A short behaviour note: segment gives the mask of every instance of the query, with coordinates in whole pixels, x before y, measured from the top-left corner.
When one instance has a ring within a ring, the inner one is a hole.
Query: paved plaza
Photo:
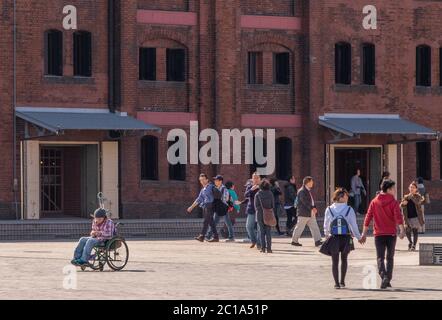
[[[367,275],[376,266],[373,238],[369,239],[366,246],[356,245],[356,250],[350,255],[346,289],[337,291],[333,287],[330,258],[318,253],[310,238],[302,239],[303,248],[295,248],[290,245],[288,238],[274,238],[274,255],[263,254],[243,243],[200,244],[195,241],[128,241],[131,260],[123,272],[110,272],[107,267],[104,272],[77,272],[77,290],[65,290],[63,284],[67,282],[62,270],[69,263],[75,242],[2,242],[0,253],[0,299],[207,299],[258,299],[262,300],[281,299],[442,299],[442,266],[419,267],[419,252],[411,253],[406,250],[407,241],[400,241],[396,257],[396,267],[392,290],[382,291],[375,289],[367,289]],[[424,243],[442,243],[442,237],[426,235],[420,239]]]

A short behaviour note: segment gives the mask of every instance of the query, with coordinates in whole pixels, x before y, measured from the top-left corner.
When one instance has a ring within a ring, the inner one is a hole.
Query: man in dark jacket
[[[303,187],[298,191],[297,200],[297,208],[298,222],[294,230],[292,240],[292,246],[302,246],[299,242],[299,238],[300,238],[307,224],[311,232],[317,247],[322,245],[321,236],[320,230],[316,220],[316,216],[318,211],[315,204],[311,191],[314,185],[314,181],[312,177],[306,177],[303,181]]]
[[[246,211],[247,217],[246,227],[249,238],[251,242],[251,248],[258,247],[258,249],[261,249],[260,237],[257,233],[256,212],[254,202],[255,195],[258,193],[261,181],[261,177],[258,173],[254,173],[251,180],[247,183],[246,187],[245,196],[247,203]]]

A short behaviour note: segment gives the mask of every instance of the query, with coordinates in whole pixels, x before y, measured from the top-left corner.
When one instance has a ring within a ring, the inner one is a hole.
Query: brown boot
[[[202,235],[195,237],[194,239],[200,242],[204,242],[204,238],[206,238]]]
[[[213,243],[215,243],[220,242],[218,237],[214,237],[214,238],[208,241],[208,242]]]

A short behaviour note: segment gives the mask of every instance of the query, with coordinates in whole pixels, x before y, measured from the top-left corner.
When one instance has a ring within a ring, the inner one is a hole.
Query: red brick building
[[[397,0],[370,2],[376,7],[377,29],[363,28],[365,1],[323,0],[308,1],[294,0],[113,0],[88,2],[77,0],[19,1],[14,11],[13,1],[2,0],[1,78],[0,106],[3,117],[1,132],[0,218],[37,219],[47,217],[86,217],[96,205],[95,194],[102,189],[115,217],[132,218],[182,217],[198,191],[197,177],[200,172],[219,173],[236,182],[240,195],[252,169],[249,165],[202,165],[170,166],[166,159],[168,130],[179,128],[189,132],[190,121],[198,121],[201,129],[258,128],[275,128],[277,139],[277,176],[282,179],[291,172],[299,179],[310,174],[317,180],[316,197],[321,207],[327,203],[335,186],[348,184],[354,170],[359,167],[371,196],[375,193],[382,171],[389,170],[398,182],[399,192],[406,190],[409,181],[422,176],[433,201],[428,210],[438,212],[442,207],[441,146],[435,133],[442,129],[442,50],[441,23],[442,3],[435,1]]]

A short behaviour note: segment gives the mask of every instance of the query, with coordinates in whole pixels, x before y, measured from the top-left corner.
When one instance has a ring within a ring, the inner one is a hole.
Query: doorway
[[[40,213],[42,218],[86,218],[97,206],[96,194],[98,193],[99,186],[98,184],[99,180],[98,145],[70,145],[66,146],[42,145],[40,148]]]
[[[331,193],[338,187],[343,187],[350,191],[351,189],[351,178],[355,175],[357,170],[361,170],[361,179],[367,191],[367,196],[362,195],[362,202],[360,210],[361,212],[365,213],[368,208],[369,201],[374,198],[378,189],[378,182],[380,181],[382,174],[382,147],[343,147],[335,146],[333,149],[333,164],[331,172],[332,176],[331,183]]]

